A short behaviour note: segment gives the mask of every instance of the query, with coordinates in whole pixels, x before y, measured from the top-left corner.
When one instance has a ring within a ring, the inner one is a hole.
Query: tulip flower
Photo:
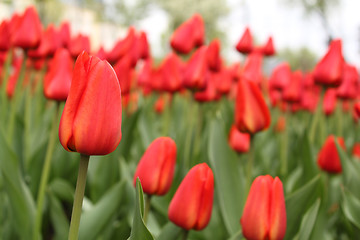
[[[269,110],[261,93],[259,88],[257,87],[255,83],[246,79],[242,79],[238,82],[237,93],[235,108],[235,123],[238,129],[242,132],[246,132],[251,134],[255,134],[257,132],[268,128],[270,124],[270,114]]]
[[[111,66],[105,61],[101,61],[98,57],[89,56],[85,51],[79,55],[76,61],[70,91],[63,112],[60,123],[59,132],[59,138],[62,145],[67,151],[75,151],[85,155],[103,155],[108,154],[115,150],[121,139],[121,119],[122,114],[121,101],[121,92],[119,83],[115,73]]]
[[[84,51],[87,52],[91,51],[90,50],[90,41],[89,37],[82,34],[79,34],[73,38],[71,38],[68,45],[68,49],[71,55],[75,58]]]
[[[260,176],[255,179],[252,184],[244,207],[243,214],[240,220],[242,228],[242,233],[245,238],[250,240],[280,240],[284,238],[286,231],[286,210],[282,183],[277,176],[274,180],[271,176],[267,175],[265,176]]]
[[[124,95],[129,93],[131,89],[132,83],[132,78],[133,78],[131,65],[131,61],[130,56],[127,55],[122,58],[114,65],[114,69],[120,84],[122,93]]]
[[[210,220],[212,211],[214,190],[214,177],[212,171],[205,162],[192,167],[179,186],[173,198],[170,203],[168,211],[168,216],[171,221],[184,229],[189,230],[191,229],[200,230],[206,227]]]
[[[268,39],[268,40],[264,46],[263,46],[261,50],[264,55],[267,56],[271,56],[275,55],[275,50],[272,37],[270,36]]]
[[[256,83],[260,86],[263,78],[262,70],[262,66],[263,56],[260,54],[256,52],[249,54],[244,64],[243,72],[242,73],[242,77],[243,77]]]
[[[129,53],[129,52],[131,48],[134,43],[135,39],[135,29],[134,27],[130,27],[127,34],[124,38],[117,41],[113,48],[108,54],[107,59],[110,63],[114,63],[118,61],[120,59],[126,54]]]
[[[205,88],[206,87],[206,83],[205,74],[208,68],[206,54],[207,50],[207,46],[203,46],[194,52],[187,65],[185,70],[184,77],[184,86],[187,88],[194,90],[201,90]]]
[[[288,86],[291,81],[291,77],[292,77],[290,65],[286,62],[284,62],[275,67],[270,77],[269,82],[270,88],[275,89],[282,90],[287,86]]]
[[[61,45],[63,47],[68,48],[70,40],[70,24],[68,22],[64,21],[61,25],[60,28],[59,33]]]
[[[358,72],[356,67],[352,65],[348,64],[345,63],[344,65],[341,85],[337,88],[337,97],[344,100],[353,99],[355,99],[359,90],[358,76]]]
[[[56,31],[53,24],[50,24],[44,32],[39,45],[38,48],[28,51],[28,53],[29,57],[34,58],[44,58],[49,56],[53,56],[57,48],[59,48],[61,44],[59,37],[59,33],[57,32]]]
[[[323,101],[323,111],[327,117],[328,116],[331,115],[334,111],[336,106],[337,94],[336,90],[329,88],[325,93]]]
[[[253,40],[252,35],[249,28],[247,26],[241,38],[237,44],[235,49],[241,53],[245,54],[250,53],[253,49]]]
[[[360,102],[359,101],[355,103],[354,106],[354,111],[358,118],[360,118]]]
[[[213,73],[208,70],[206,73],[205,77],[206,81],[206,87],[203,91],[199,91],[194,94],[194,97],[196,101],[201,102],[209,102],[219,100],[221,96],[217,93],[214,76],[215,73]]]
[[[167,137],[159,137],[152,142],[148,147],[138,164],[137,168],[134,175],[134,179],[133,182],[136,187],[136,180],[139,176],[144,192],[150,195],[163,195],[167,193],[171,186],[173,178],[176,160],[176,156],[177,152],[176,143],[171,138]]]
[[[7,51],[10,47],[10,40],[9,42],[10,36],[10,24],[8,20],[3,20],[0,25],[0,51]]]
[[[215,71],[219,71],[221,69],[221,65],[220,48],[220,41],[217,39],[215,39],[209,44],[207,52],[208,65],[211,70]]]
[[[353,146],[352,155],[357,158],[360,159],[360,143],[355,143]]]
[[[45,76],[44,81],[44,94],[46,98],[51,99],[58,101],[65,101],[67,98],[69,93],[71,82],[72,77],[73,61],[71,56],[67,49],[61,48],[56,51],[54,56],[49,65],[48,71]]]
[[[230,92],[232,84],[233,77],[232,74],[232,70],[229,68],[223,67],[217,72],[213,72],[212,75],[213,80],[214,80],[217,92],[221,94],[226,95]]]
[[[250,147],[250,141],[251,139],[250,134],[246,133],[243,133],[238,130],[235,125],[232,125],[231,129],[230,130],[228,141],[231,148],[237,152],[240,153],[244,153],[249,151]]]
[[[293,72],[291,76],[291,80],[288,84],[283,90],[283,95],[282,97],[284,101],[293,103],[295,102],[299,102],[301,101],[302,87],[302,81],[303,77],[302,72],[298,70],[298,71]]]
[[[342,168],[340,159],[335,142],[335,138],[333,135],[329,135],[331,136],[328,136],[318,155],[317,162],[318,166],[323,170],[330,173],[340,173],[342,172]],[[346,147],[345,149],[344,139],[341,137],[337,137],[337,140],[341,148],[342,147],[345,151]]]
[[[344,62],[342,52],[342,44],[340,38],[332,41],[325,56],[319,61],[315,67],[313,74],[316,83],[327,86],[338,86],[341,84],[342,78],[343,66]]]
[[[32,6],[26,9],[22,16],[17,21],[15,26],[13,26],[14,30],[12,33],[12,44],[17,47],[20,47],[26,50],[28,49],[35,48],[40,44],[41,36],[41,30],[42,26],[38,15],[34,7]]]
[[[159,67],[162,74],[163,90],[167,91],[172,93],[180,90],[183,86],[183,81],[182,66],[183,64],[180,58],[174,53],[169,53],[171,54],[167,55]]]

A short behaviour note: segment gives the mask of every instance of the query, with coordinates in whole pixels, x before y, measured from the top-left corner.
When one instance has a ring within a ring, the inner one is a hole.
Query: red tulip
[[[206,227],[210,220],[212,211],[214,190],[214,177],[212,171],[205,162],[192,167],[179,186],[173,198],[170,203],[168,211],[168,216],[170,220],[177,225],[187,230],[193,229],[197,230],[201,230]]]
[[[213,72],[212,75],[213,80],[214,80],[217,92],[221,94],[225,95],[229,93],[231,89],[233,78],[232,74],[232,70],[229,68],[224,68],[221,68],[221,70],[217,72]]]
[[[120,59],[126,54],[129,53],[129,52],[131,48],[134,43],[135,39],[135,28],[131,27],[130,27],[127,34],[124,38],[117,41],[113,48],[108,54],[107,58],[110,63],[114,63],[118,61]]]
[[[262,66],[263,56],[260,54],[255,52],[250,54],[249,55],[244,64],[243,72],[242,73],[242,77],[254,82],[260,86],[262,82],[263,77],[262,70]]]
[[[114,69],[120,84],[122,93],[124,95],[129,93],[131,89],[133,77],[132,72],[131,64],[131,60],[129,56],[127,55],[122,58],[114,65]]]
[[[237,44],[236,47],[237,51],[238,51],[245,54],[250,53],[253,49],[253,40],[252,35],[249,28],[247,26],[241,38]]]
[[[355,143],[353,146],[352,155],[357,158],[360,158],[360,143]]]
[[[101,46],[98,50],[96,54],[96,58],[97,57],[102,60],[106,60],[107,54],[103,46]]]
[[[201,15],[197,13],[195,13],[191,18],[192,25],[193,29],[193,37],[194,45],[195,47],[199,47],[203,45],[204,44],[205,32],[205,28],[203,19]]]
[[[220,42],[217,38],[210,43],[208,47],[207,54],[208,65],[210,69],[214,71],[218,71],[221,69],[221,65],[220,48]]]
[[[293,72],[291,76],[291,80],[287,86],[283,90],[283,95],[282,97],[284,101],[293,103],[295,102],[299,102],[301,101],[302,89],[302,81],[303,77],[302,72],[298,70],[298,71]]]
[[[61,48],[56,51],[54,56],[49,65],[48,71],[45,76],[44,81],[44,94],[46,98],[51,99],[58,101],[65,101],[68,96],[71,84],[72,77],[73,61],[71,56],[67,49]]]
[[[184,75],[184,86],[187,88],[195,90],[201,90],[205,88],[206,87],[206,83],[205,74],[208,68],[206,54],[207,50],[207,46],[202,46],[194,52],[192,56],[188,62],[186,68]]]
[[[240,153],[244,153],[249,151],[250,147],[250,138],[251,140],[250,134],[246,133],[243,133],[238,130],[235,125],[232,125],[231,129],[230,130],[228,141],[231,148],[237,152]]]
[[[42,27],[39,17],[35,8],[32,6],[27,8],[22,16],[20,16],[20,19],[16,21],[16,26],[14,26],[14,31],[12,34],[12,44],[17,47],[20,47],[26,50],[28,49],[35,48],[40,44]]]
[[[327,116],[331,115],[334,111],[336,106],[337,94],[336,96],[336,91],[337,90],[329,88],[325,93],[323,101],[323,111]]]
[[[283,90],[286,86],[288,86],[291,81],[292,74],[291,73],[290,65],[286,62],[284,62],[275,67],[270,77],[269,82],[270,88],[275,89]]]
[[[67,151],[75,151],[85,155],[103,155],[108,154],[115,150],[121,139],[121,121],[122,117],[121,96],[121,91],[118,80],[114,71],[110,65],[105,61],[101,61],[98,57],[89,56],[85,51],[79,55],[76,61],[70,90],[63,112],[60,123],[59,132],[59,138],[62,145]]]
[[[173,178],[176,160],[177,149],[175,142],[171,138],[167,137],[159,137],[152,142],[148,147],[146,151],[138,164],[133,181],[135,187],[136,185],[136,180],[139,176],[144,192],[151,195],[163,195],[167,193],[171,186]]]
[[[69,51],[72,56],[73,57],[75,58],[76,57],[84,51],[86,52],[90,52],[90,41],[89,37],[84,35],[80,33],[81,34],[79,34],[73,38],[71,38],[68,47]]]
[[[203,91],[199,91],[194,94],[194,97],[196,101],[201,102],[208,102],[215,101],[220,99],[220,95],[217,92],[215,81],[214,77],[215,73],[213,73],[208,70],[206,73],[205,77],[206,81],[206,87]]]
[[[327,86],[338,86],[341,84],[342,78],[343,64],[344,62],[342,54],[342,44],[340,39],[332,41],[325,56],[319,61],[315,67],[313,74],[314,74],[314,78],[316,83]]]
[[[343,74],[343,79],[341,84],[337,89],[337,96],[341,99],[347,100],[350,99],[355,99],[359,90],[359,85],[358,80],[359,80],[357,68],[355,66],[348,64],[344,63]]]
[[[183,64],[181,60],[176,54],[172,52],[168,55],[165,58],[159,67],[162,74],[163,90],[164,90],[171,93],[179,91],[183,86],[183,81],[182,66]]]
[[[274,180],[271,176],[267,175],[265,176],[260,176],[255,179],[252,184],[244,207],[243,214],[240,220],[242,227],[242,232],[245,238],[250,240],[280,240],[284,238],[286,231],[286,210],[282,183],[277,176]]]
[[[142,31],[141,30],[139,37],[138,35],[138,40],[139,56],[140,58],[145,59],[149,58],[150,54],[149,45],[146,33]]]
[[[264,46],[263,46],[261,50],[264,55],[267,56],[271,56],[275,55],[275,50],[272,37],[270,36],[268,39],[268,40]]]
[[[29,57],[36,58],[46,58],[46,57],[54,55],[56,49],[60,47],[59,33],[57,33],[55,29],[53,24],[50,24],[44,32],[41,39],[40,44],[37,48],[33,50],[29,50],[28,53]]]
[[[3,20],[0,25],[0,51],[7,51],[10,47],[10,40],[9,42],[10,36],[10,24],[8,20]]]
[[[340,173],[342,172],[342,168],[340,159],[336,146],[335,141],[335,137],[331,134],[326,140],[320,151],[318,155],[317,163],[319,167],[321,169],[330,173]],[[341,137],[337,137],[337,140],[340,146],[341,147],[345,150],[346,150],[344,142],[344,139]]]
[[[68,22],[64,21],[61,25],[60,28],[59,33],[61,45],[63,47],[68,48],[70,40],[70,24]]]
[[[270,114],[269,110],[261,93],[259,89],[254,82],[242,79],[238,82],[237,93],[235,108],[235,122],[238,129],[242,132],[246,132],[251,134],[255,134],[257,132],[268,128],[270,124]]]
[[[360,118],[360,101],[359,101],[355,103],[354,106],[354,111],[358,118]]]

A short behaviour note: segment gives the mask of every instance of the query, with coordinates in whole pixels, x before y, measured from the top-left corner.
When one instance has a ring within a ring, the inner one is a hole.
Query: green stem
[[[80,159],[78,175],[75,193],[74,201],[71,219],[69,233],[68,240],[77,240],[78,238],[78,234],[79,230],[80,220],[82,209],[83,200],[85,189],[87,172],[90,156],[84,155],[81,154],[81,158]]]
[[[342,114],[343,115],[342,111],[341,107],[342,109],[341,103],[342,105],[342,101],[338,101],[337,104],[336,108],[337,116],[337,136],[342,136],[342,131],[343,133],[342,129],[343,123],[343,118]]]
[[[182,240],[187,240],[189,233],[189,231],[184,229],[183,228],[183,233]]]
[[[171,115],[170,110],[171,112],[170,96],[164,95],[164,113],[162,117],[163,117],[163,136],[169,135],[169,129],[171,117]]]
[[[24,153],[25,159],[25,164],[26,168],[29,163],[30,153],[31,135],[30,131],[31,127],[31,123],[32,103],[31,88],[33,77],[33,75],[31,75],[29,85],[30,87],[27,88],[25,92],[25,99],[26,97],[25,103],[25,107],[24,112],[25,110],[24,116],[25,114],[24,125],[24,149],[25,155]]]
[[[51,161],[57,136],[58,124],[59,107],[59,103],[57,103],[55,113],[53,117],[51,130],[45,159],[43,167],[42,174],[40,182],[40,187],[38,192],[37,201],[37,210],[36,214],[35,227],[34,231],[33,240],[38,240],[39,238],[40,240],[39,235],[41,231],[42,219],[42,215],[44,199],[46,189],[50,171],[51,167]]]
[[[252,176],[253,166],[255,151],[254,142],[254,135],[251,135],[250,144],[250,150],[248,156],[247,167],[246,171],[247,171],[246,191],[248,193],[250,189]]]
[[[146,195],[145,197],[145,201],[144,214],[143,218],[145,225],[147,222],[151,206],[151,195]]]
[[[284,118],[285,116],[286,125],[285,129],[284,130],[281,134],[281,138],[280,161],[280,172],[281,176],[285,177],[287,174],[288,164],[287,160],[288,148],[288,131],[289,127],[286,126],[292,126],[290,124],[290,117],[288,113],[289,112],[286,112]]]
[[[315,114],[314,113],[310,128],[309,139],[311,143],[314,143],[315,138],[316,130],[318,123],[320,120],[321,115],[324,96],[324,90],[322,90],[321,93],[320,97]]]
[[[8,51],[6,60],[4,64],[2,79],[2,90],[1,95],[3,107],[3,110],[4,114],[7,110],[6,109],[8,101],[6,93],[6,90],[8,82],[10,67],[12,61],[13,53],[12,49],[9,49]]]
[[[187,118],[188,120],[188,124],[186,125],[187,129],[186,137],[185,140],[184,159],[185,168],[189,169],[190,168],[191,148],[192,144],[193,126],[193,118],[195,117],[196,113],[195,114],[196,108],[196,103],[193,99],[191,95],[189,101],[189,114]]]

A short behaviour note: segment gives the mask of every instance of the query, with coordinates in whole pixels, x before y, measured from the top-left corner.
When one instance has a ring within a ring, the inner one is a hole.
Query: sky
[[[233,60],[237,58],[238,54],[233,48],[241,36],[246,26],[249,26],[252,32],[259,44],[264,43],[271,34],[273,37],[276,49],[289,48],[299,48],[306,46],[314,52],[320,57],[326,53],[326,34],[321,23],[320,18],[316,15],[306,16],[301,7],[293,7],[282,4],[282,0],[227,0],[229,8],[231,9],[229,16],[221,20],[219,24],[228,34],[228,39],[231,46],[224,51],[225,56]],[[329,20],[333,37],[343,39],[343,51],[346,61],[360,67],[360,0],[341,0],[339,6],[333,9],[329,15]],[[149,17],[143,20],[140,27],[147,31],[154,55],[162,55],[161,35],[167,26],[167,18],[165,13],[156,8]]]

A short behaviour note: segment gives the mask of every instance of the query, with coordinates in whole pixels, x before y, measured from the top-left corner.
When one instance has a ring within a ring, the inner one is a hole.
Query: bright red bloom
[[[269,81],[269,85],[271,89],[277,89],[282,90],[287,86],[288,86],[291,81],[292,74],[291,72],[290,65],[286,62],[284,62],[275,67],[270,77]]]
[[[205,28],[204,21],[201,15],[197,13],[195,13],[191,18],[193,29],[193,37],[194,45],[195,47],[199,47],[203,45],[204,44],[205,34]]]
[[[231,89],[233,78],[232,73],[232,69],[223,67],[220,71],[212,73],[212,77],[215,83],[216,88],[217,92],[224,95],[229,93]]]
[[[151,195],[163,195],[167,193],[171,186],[173,178],[176,160],[176,156],[177,152],[176,144],[171,138],[167,137],[159,137],[150,144],[142,157],[139,162],[136,170],[134,175],[133,182],[136,187],[136,180],[139,176],[144,192]]]
[[[169,205],[168,212],[168,216],[170,220],[177,225],[187,230],[193,229],[197,230],[201,230],[206,227],[210,220],[213,206],[214,184],[214,177],[212,171],[205,162],[192,167],[179,186]]]
[[[98,50],[96,54],[96,58],[97,57],[102,60],[106,60],[107,54],[103,46],[101,46]]]
[[[254,82],[260,86],[262,82],[263,78],[262,69],[262,65],[263,57],[261,54],[257,53],[254,52],[254,53],[249,54],[244,64],[242,75],[242,77]]]
[[[67,99],[69,92],[72,78],[73,60],[68,50],[64,48],[61,48],[56,51],[54,56],[50,63],[49,62],[49,67],[44,79],[44,94],[46,98],[58,101],[64,101]]]
[[[298,71],[293,72],[291,76],[291,80],[285,88],[284,90],[283,88],[283,95],[282,97],[284,101],[293,103],[295,102],[299,102],[301,101],[302,91],[302,81],[303,77],[302,72],[298,70]]]
[[[86,52],[90,52],[90,41],[89,37],[84,35],[80,33],[81,34],[79,34],[73,38],[70,39],[69,45],[68,47],[69,51],[73,58],[75,58],[84,51]]]
[[[43,58],[54,55],[55,52],[57,48],[59,48],[61,43],[59,37],[59,33],[56,32],[53,24],[49,24],[47,28],[44,32],[41,39],[40,44],[37,49],[29,50],[28,53],[29,57],[34,58]]]
[[[343,79],[341,84],[337,89],[337,96],[341,99],[347,100],[348,99],[355,99],[357,95],[359,89],[358,76],[358,72],[356,67],[352,65],[348,64],[345,63],[344,65],[343,72],[343,76],[342,74]]]
[[[9,42],[10,36],[10,24],[8,20],[3,20],[0,25],[0,51],[7,51],[10,47],[10,40]]]
[[[340,173],[342,172],[342,168],[340,159],[335,142],[335,138],[333,135],[329,135],[331,136],[328,136],[324,144],[320,150],[318,156],[317,163],[319,167],[320,168],[325,171],[331,173]],[[345,140],[341,137],[337,137],[337,140],[341,148],[346,149],[344,141]]]
[[[270,124],[270,119],[271,119],[269,110],[261,93],[259,89],[254,82],[241,79],[238,83],[237,94],[235,108],[235,122],[238,129],[242,132],[246,132],[251,134],[255,134],[257,132],[268,128]]]
[[[265,45],[263,46],[261,50],[264,55],[267,56],[272,56],[276,54],[275,50],[272,37],[270,36],[267,41]]]
[[[20,47],[26,50],[28,49],[35,48],[40,44],[41,36],[42,32],[42,28],[40,20],[36,10],[33,6],[27,8],[22,16],[20,16],[20,19],[16,21],[16,26],[14,26],[14,31],[12,34],[12,42],[13,46]]]
[[[129,56],[127,55],[122,58],[115,64],[114,69],[120,84],[121,88],[121,93],[124,95],[129,93],[131,89],[132,85],[133,79],[131,64],[131,60]]]
[[[215,101],[220,99],[220,95],[217,92],[215,81],[214,77],[215,73],[213,73],[208,70],[206,73],[205,77],[207,84],[206,82],[206,87],[203,91],[199,91],[194,94],[194,99],[199,102],[206,102]]]
[[[68,48],[70,40],[70,24],[67,22],[65,21],[61,24],[59,32],[61,46],[67,48]]]
[[[186,68],[184,75],[184,86],[187,88],[195,90],[201,90],[205,88],[206,87],[206,83],[205,74],[208,68],[206,54],[207,50],[207,46],[202,46],[194,52],[192,56],[188,62]]]
[[[323,101],[323,111],[327,116],[331,115],[334,111],[335,110],[337,97],[336,91],[337,90],[329,88],[325,93]]]
[[[163,91],[164,90],[172,93],[180,90],[183,86],[183,81],[182,66],[183,64],[180,58],[173,52],[169,54],[168,54],[162,62],[159,68],[162,74]]]
[[[6,87],[6,91],[8,98],[12,98],[13,95],[17,84],[23,61],[23,57],[19,57],[15,56],[13,60],[13,64],[14,70],[9,77],[9,79]]]
[[[354,105],[354,109],[355,113],[359,119],[360,117],[360,101],[356,102]]]
[[[284,238],[286,231],[286,210],[282,183],[278,177],[273,178],[269,175],[264,176],[260,176],[255,179],[252,184],[244,207],[243,214],[240,220],[242,227],[242,233],[246,239],[257,240],[280,240]]]
[[[341,84],[342,78],[343,66],[344,62],[342,52],[342,44],[340,38],[332,41],[325,56],[317,63],[313,72],[313,75],[316,83],[327,86],[338,86]]]
[[[253,40],[252,35],[249,28],[247,26],[241,38],[237,44],[236,47],[237,51],[244,54],[250,53],[253,49]]]
[[[251,139],[250,134],[246,133],[243,133],[238,130],[235,125],[232,125],[231,129],[230,130],[228,141],[231,148],[237,152],[240,153],[244,153],[249,151],[250,147],[250,141]]]
[[[114,71],[108,62],[102,61],[96,57],[90,56],[84,51],[77,59],[75,64],[71,87],[61,118],[59,130],[59,138],[62,145],[67,151],[75,151],[87,155],[103,155],[111,153],[118,145],[121,139],[121,122],[122,118],[121,95],[121,91],[118,80]]]
[[[355,143],[353,146],[352,155],[355,157],[360,158],[360,143]]]
[[[143,59],[146,59],[150,57],[150,52],[149,45],[146,33],[142,31],[141,31],[138,37],[138,45],[139,57]]]
[[[222,61],[221,63],[220,50],[220,42],[217,38],[210,43],[208,47],[207,54],[208,65],[211,70],[215,71],[219,71],[221,69]]]

